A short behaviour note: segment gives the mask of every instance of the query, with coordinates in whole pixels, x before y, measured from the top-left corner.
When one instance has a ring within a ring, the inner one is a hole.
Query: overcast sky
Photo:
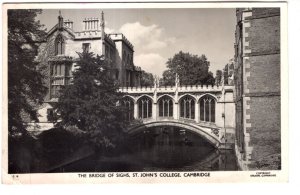
[[[188,52],[199,55],[205,54],[211,63],[210,70],[215,74],[216,70],[223,68],[228,61],[234,57],[234,42],[235,24],[236,20],[235,15],[235,9],[210,9],[190,8],[188,9],[103,9],[105,15],[106,27],[106,33],[117,32],[121,32],[133,43],[135,52],[134,57],[134,61],[135,65],[140,66],[145,70],[154,74],[161,76],[166,67],[166,61],[180,51]],[[101,17],[101,10],[89,9],[61,9],[64,20],[69,19],[74,22],[74,31],[82,31],[82,22],[84,18],[93,17]],[[51,10],[43,10],[43,13],[37,17],[45,26],[49,31],[57,22],[58,10],[53,9]]]

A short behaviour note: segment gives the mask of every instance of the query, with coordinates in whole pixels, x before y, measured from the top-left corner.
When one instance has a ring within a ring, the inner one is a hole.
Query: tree
[[[214,79],[213,75],[209,70],[209,66],[210,64],[205,55],[201,55],[200,58],[198,55],[194,55],[180,51],[179,53],[175,54],[173,58],[170,58],[167,62],[167,66],[168,70],[164,71],[162,81],[161,81],[163,85],[174,85],[175,83],[175,77],[176,73],[178,73],[181,85],[187,85],[214,84]]]
[[[215,79],[212,72],[210,71],[209,70],[207,77],[206,76],[204,80],[203,78],[203,81],[200,83],[213,85],[215,84]]]
[[[228,64],[226,64],[223,70],[224,72],[224,85],[228,85],[228,81],[229,73],[228,68]]]
[[[22,9],[14,10],[8,10],[8,124],[9,134],[12,135],[25,132],[26,127],[25,122],[24,115],[28,116],[30,120],[37,119],[36,107],[42,103],[44,97],[47,90],[44,86],[42,74],[40,72],[40,68],[35,60],[38,48],[37,42],[42,40],[46,33],[39,21],[35,21],[35,18],[42,10],[29,10]]]
[[[142,73],[141,82],[141,86],[153,86],[154,84],[154,77],[152,73],[145,72],[143,69]]]
[[[217,70],[216,72],[215,83],[217,85],[221,85],[222,77],[222,71],[221,70]]]
[[[77,64],[78,69],[73,74],[74,78],[72,84],[65,87],[62,91],[58,103],[56,107],[61,119],[60,126],[67,127],[74,126],[85,132],[86,139],[91,143],[97,147],[106,148],[110,146],[114,146],[123,131],[126,124],[125,118],[123,114],[124,109],[121,105],[122,93],[118,92],[118,84],[109,75],[109,67],[107,62],[97,55],[96,57],[91,53],[79,53],[79,60]]]
[[[229,63],[231,64],[226,64],[223,70],[224,70],[224,84],[227,85],[229,84],[229,77],[231,77],[233,73],[234,66],[233,63]]]
[[[174,86],[175,84],[175,76],[176,74],[172,73],[174,72],[169,69],[163,72],[163,78],[160,79],[160,82],[162,86]]]

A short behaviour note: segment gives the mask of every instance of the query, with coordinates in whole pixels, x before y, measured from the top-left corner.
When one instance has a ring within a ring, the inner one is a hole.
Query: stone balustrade
[[[179,92],[219,92],[223,90],[222,86],[212,85],[187,85],[183,86],[177,86],[179,87],[174,86],[170,86],[150,87],[122,87],[119,89],[121,92],[128,93],[154,93],[156,89],[157,94],[158,93],[164,93],[175,92],[176,90]],[[225,90],[232,89],[233,89],[233,86],[224,86]]]
[[[79,32],[75,32],[75,39],[90,38],[100,38],[101,36],[101,31],[99,30],[86,30],[88,31]]]

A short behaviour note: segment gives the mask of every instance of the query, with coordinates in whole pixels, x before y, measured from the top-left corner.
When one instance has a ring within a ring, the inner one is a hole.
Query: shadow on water
[[[155,171],[203,171],[226,170],[235,170],[237,169],[235,156],[233,150],[224,150],[224,151],[216,149],[203,138],[191,132],[174,127],[156,127],[154,128],[150,128],[132,136],[126,145],[127,147],[117,155],[107,155],[105,156],[97,154],[57,169],[51,172],[106,172]]]

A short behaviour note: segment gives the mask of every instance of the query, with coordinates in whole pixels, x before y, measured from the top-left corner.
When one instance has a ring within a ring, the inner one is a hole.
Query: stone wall
[[[248,85],[249,93],[253,94],[258,93],[280,93],[280,55],[278,52],[277,54],[261,55],[255,56],[251,56],[249,59],[251,64],[250,68],[245,71],[250,72],[250,77],[248,77]]]
[[[280,109],[280,17],[280,10],[272,8],[251,8],[253,9],[241,11],[237,16],[242,24],[242,52],[236,52],[236,72],[237,74],[235,83],[238,84],[242,81],[242,86],[240,87],[241,93],[237,98],[237,104],[236,108],[237,116],[237,143],[240,151],[247,165],[248,169],[280,169],[281,142]]]
[[[280,142],[281,144],[280,135],[280,96],[271,96],[267,97],[252,97],[249,103],[252,107],[248,111],[251,117],[248,121],[251,125],[251,128],[246,129],[250,135],[250,144],[253,148],[251,159],[253,161],[258,161],[268,156],[273,154],[280,153]]]

